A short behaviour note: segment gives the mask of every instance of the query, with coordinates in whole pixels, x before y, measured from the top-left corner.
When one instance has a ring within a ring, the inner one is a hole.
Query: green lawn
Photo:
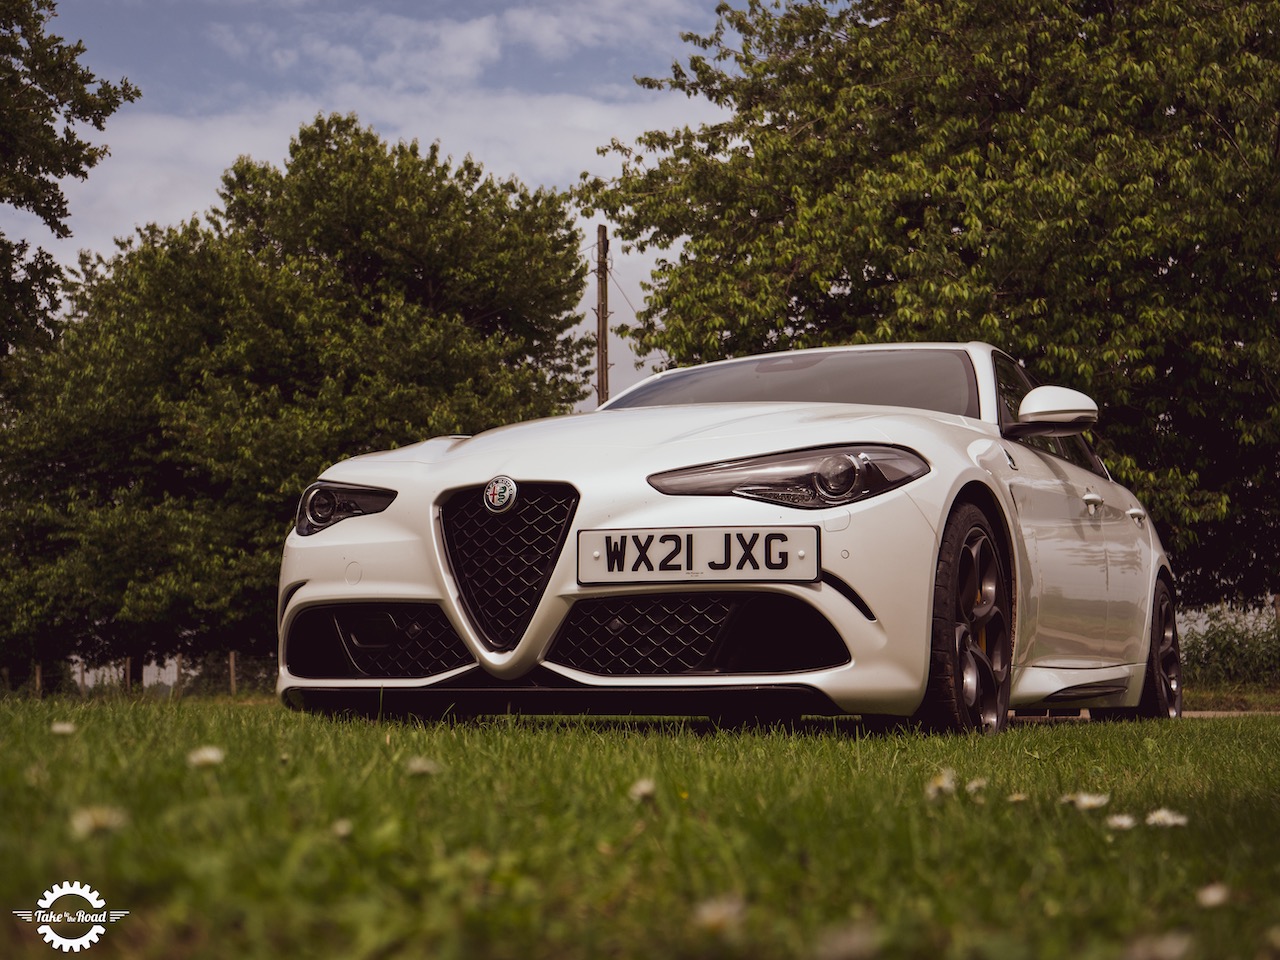
[[[11,910],[30,910],[53,883],[82,880],[128,916],[107,928],[91,957],[624,958],[738,957],[1104,958],[1280,958],[1280,717],[1262,716],[1155,723],[1023,723],[994,738],[865,734],[853,725],[816,724],[793,731],[732,731],[676,722],[504,719],[449,725],[341,721],[290,713],[275,705],[0,700],[0,902],[0,956],[61,956]],[[221,748],[223,761],[191,752],[207,745]]]
[[[1275,684],[1218,682],[1210,684],[1196,684],[1186,688],[1183,707],[1188,711],[1235,711],[1280,712],[1280,690]]]

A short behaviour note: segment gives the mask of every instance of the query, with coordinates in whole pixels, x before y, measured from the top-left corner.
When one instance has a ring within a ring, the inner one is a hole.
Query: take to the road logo
[[[65,953],[86,950],[96,943],[105,931],[107,924],[115,923],[128,914],[128,910],[107,910],[105,901],[97,891],[85,884],[76,881],[56,884],[44,892],[38,901],[36,910],[13,910],[13,914],[26,922],[40,924],[35,931],[52,947]]]

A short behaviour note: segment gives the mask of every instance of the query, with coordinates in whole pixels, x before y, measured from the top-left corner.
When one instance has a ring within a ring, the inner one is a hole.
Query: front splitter
[[[549,687],[488,685],[481,687],[444,686],[375,688],[293,687],[280,691],[283,702],[290,708],[334,714],[351,713],[374,717],[419,717],[425,719],[513,714],[543,715],[674,716],[725,718],[785,718],[805,716],[846,716],[845,712],[818,689],[798,684],[794,685],[744,685],[691,688],[615,687]]]

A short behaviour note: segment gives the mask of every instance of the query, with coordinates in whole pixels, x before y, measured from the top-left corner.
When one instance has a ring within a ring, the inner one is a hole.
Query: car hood
[[[396,470],[396,465],[427,465],[440,480],[471,482],[505,472],[528,479],[574,478],[582,471],[646,473],[698,463],[836,443],[892,443],[910,445],[942,430],[981,430],[984,425],[965,418],[917,410],[836,404],[762,404],[730,403],[606,410],[513,424],[468,437],[445,437],[341,462],[325,473],[327,478],[359,480],[375,476],[379,468]]]

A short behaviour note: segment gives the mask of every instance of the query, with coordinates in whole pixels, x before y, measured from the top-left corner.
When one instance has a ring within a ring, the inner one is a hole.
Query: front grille
[[[578,492],[570,485],[551,483],[520,483],[516,502],[503,514],[493,514],[484,506],[481,486],[459,490],[442,505],[441,516],[447,556],[470,620],[488,646],[498,651],[513,648],[526,630],[563,546],[578,502]]]
[[[548,658],[553,662],[589,673],[608,676],[671,675],[712,670],[711,657],[718,636],[733,607],[728,596],[719,594],[679,594],[586,600],[575,604],[561,629]]]
[[[849,662],[849,651],[832,625],[810,605],[792,596],[771,593],[727,592],[719,593],[674,593],[588,599],[575,603],[548,652],[547,662],[602,676],[669,676],[703,674],[750,674],[796,672],[827,668]]]
[[[286,639],[285,656],[287,667],[297,676],[316,679],[349,679],[367,677],[391,679],[428,678],[476,662],[438,605],[427,603],[359,603],[308,608],[297,616]]]

